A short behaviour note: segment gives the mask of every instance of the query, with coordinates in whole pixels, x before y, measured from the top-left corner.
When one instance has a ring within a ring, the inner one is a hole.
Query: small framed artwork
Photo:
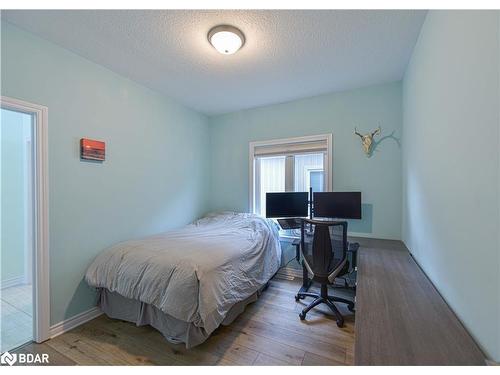
[[[80,141],[80,155],[81,159],[87,160],[98,161],[105,161],[105,142],[83,138]]]

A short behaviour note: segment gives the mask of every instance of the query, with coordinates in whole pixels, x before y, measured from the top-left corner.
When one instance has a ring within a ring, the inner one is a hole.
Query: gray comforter
[[[85,278],[88,284],[97,288],[104,288],[128,298],[135,299],[154,306],[175,318],[202,327],[209,334],[218,327],[231,307],[254,293],[273,276],[278,269],[281,255],[277,229],[275,224],[254,214],[223,213],[209,215],[177,230],[137,240],[128,241],[115,245],[99,254],[88,269]]]

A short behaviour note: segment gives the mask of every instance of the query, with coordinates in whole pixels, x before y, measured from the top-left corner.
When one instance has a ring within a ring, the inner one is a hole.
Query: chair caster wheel
[[[300,299],[301,298],[297,295],[295,295],[295,300],[297,303]]]
[[[336,323],[339,328],[342,328],[344,324],[344,321],[342,320],[337,320],[337,321]]]
[[[306,315],[305,315],[302,311],[299,315],[300,320],[305,320]]]

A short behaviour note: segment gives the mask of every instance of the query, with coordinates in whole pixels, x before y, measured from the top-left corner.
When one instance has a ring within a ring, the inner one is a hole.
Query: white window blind
[[[266,141],[261,141],[250,143],[250,192],[251,210],[265,217],[266,205],[266,194],[272,192],[309,191],[309,187],[313,187],[313,191],[327,191],[330,187],[329,167],[331,169],[331,135],[321,135]]]
[[[324,140],[309,141],[278,144],[260,145],[255,147],[254,152],[254,157],[264,157],[280,155],[293,155],[309,153],[318,153],[327,152],[328,147],[327,142],[328,141]]]

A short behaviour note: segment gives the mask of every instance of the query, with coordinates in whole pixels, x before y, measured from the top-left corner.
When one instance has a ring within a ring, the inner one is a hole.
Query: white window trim
[[[33,185],[35,210],[34,215],[34,281],[33,285],[34,325],[33,339],[37,342],[42,342],[50,338],[49,334],[50,328],[50,304],[49,250],[48,179],[48,108],[43,106],[8,97],[1,96],[0,104],[1,108],[29,114],[35,117],[33,132],[34,157],[33,161],[34,173]]]
[[[326,191],[331,191],[333,184],[333,152],[332,148],[333,142],[333,137],[331,133],[330,134],[326,134],[307,136],[287,138],[269,140],[265,141],[254,141],[249,143],[249,212],[254,212],[254,190],[255,170],[254,166],[255,158],[255,150],[257,147],[296,143],[312,142],[317,141],[326,141],[327,149],[324,165]]]

